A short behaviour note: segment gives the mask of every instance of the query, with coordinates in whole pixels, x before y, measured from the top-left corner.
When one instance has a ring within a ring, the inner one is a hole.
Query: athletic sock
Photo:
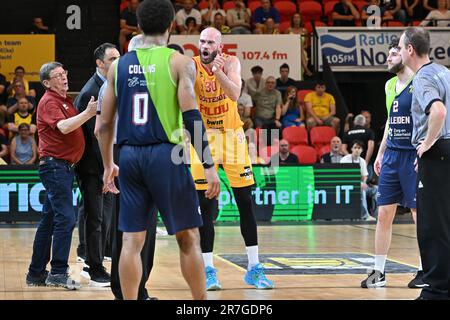
[[[256,265],[259,264],[258,248],[257,244],[256,246],[252,246],[246,247],[247,254],[248,258],[248,270],[249,270]]]
[[[375,264],[374,269],[379,271],[382,273],[384,273],[386,258],[387,260],[387,255],[375,255]]]
[[[210,252],[206,253],[202,253],[204,263],[205,267],[210,267],[214,268],[213,259],[213,252]]]
[[[419,262],[418,271],[423,271],[421,258],[419,254]]]

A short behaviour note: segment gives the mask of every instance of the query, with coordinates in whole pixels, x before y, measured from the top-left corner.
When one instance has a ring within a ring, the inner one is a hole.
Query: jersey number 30
[[[148,121],[148,93],[138,93],[133,96],[132,114],[133,112],[133,123],[136,125],[145,125]]]

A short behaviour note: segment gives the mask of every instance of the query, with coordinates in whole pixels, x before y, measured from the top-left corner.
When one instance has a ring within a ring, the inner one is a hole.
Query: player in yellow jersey
[[[216,167],[222,165],[232,188],[239,211],[241,231],[245,242],[248,259],[248,268],[243,280],[247,283],[259,289],[272,289],[275,285],[265,277],[263,265],[259,262],[258,252],[257,227],[252,205],[251,187],[254,183],[253,174],[246,141],[236,103],[241,91],[241,67],[238,58],[221,53],[223,46],[220,32],[214,28],[207,28],[200,34],[199,47],[200,55],[193,58],[197,68],[197,74],[195,89],[202,118],[208,132],[209,142]],[[201,245],[205,267],[207,290],[218,290],[222,288],[216,276],[217,272],[213,264],[213,248],[215,235],[213,221],[214,214],[217,209],[217,200],[206,199],[205,194],[207,184],[202,170],[202,166],[195,153],[191,149],[191,169],[199,198],[203,221],[203,225],[200,229]]]

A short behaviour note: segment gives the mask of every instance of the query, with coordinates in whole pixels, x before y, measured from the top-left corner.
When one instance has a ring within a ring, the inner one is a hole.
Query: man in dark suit
[[[78,181],[83,198],[84,206],[84,220],[82,216],[79,225],[82,237],[84,230],[86,257],[85,262],[87,266],[84,267],[81,275],[90,280],[89,285],[100,287],[110,286],[110,276],[106,271],[103,265],[104,250],[107,240],[110,236],[112,214],[114,203],[114,195],[110,193],[106,194],[101,193],[103,185],[102,180],[103,170],[102,160],[97,140],[94,134],[95,118],[91,118],[82,127],[86,143],[85,150],[82,158],[78,164],[76,170]],[[97,99],[100,88],[105,80],[109,68],[113,61],[117,59],[120,55],[115,45],[108,43],[104,43],[94,51],[94,55],[97,68],[95,73],[88,81],[82,89],[75,101],[75,105],[79,112],[82,112],[86,107],[92,95]]]

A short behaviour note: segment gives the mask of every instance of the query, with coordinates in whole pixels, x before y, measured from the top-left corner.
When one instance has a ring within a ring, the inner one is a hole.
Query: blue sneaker
[[[249,271],[247,271],[244,277],[244,281],[249,285],[251,285],[258,289],[273,289],[274,285],[272,281],[268,279],[264,273],[264,269],[263,265],[260,263],[251,268]]]
[[[221,285],[217,278],[216,273],[217,275],[217,270],[214,268],[209,266],[205,268],[206,276],[206,290],[209,291],[221,290]]]

